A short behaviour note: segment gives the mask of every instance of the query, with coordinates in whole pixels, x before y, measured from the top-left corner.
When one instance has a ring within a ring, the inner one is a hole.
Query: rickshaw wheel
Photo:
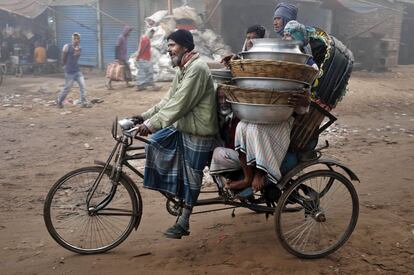
[[[277,204],[275,212],[275,229],[282,246],[291,253],[299,258],[313,259],[325,257],[340,248],[348,239],[352,233],[356,225],[359,212],[359,203],[357,194],[355,188],[349,180],[338,172],[327,170],[317,170],[305,174],[301,176],[290,185],[283,193]],[[295,211],[289,211],[295,209]]]

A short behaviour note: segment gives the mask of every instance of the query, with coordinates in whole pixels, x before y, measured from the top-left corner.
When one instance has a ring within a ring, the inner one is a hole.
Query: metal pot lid
[[[260,51],[252,51],[248,50],[250,51],[243,51],[238,53],[243,56],[244,55],[260,53],[269,54],[276,54],[274,55],[281,54],[291,55],[304,56],[311,57],[311,55],[310,54],[306,54],[301,52],[300,53],[292,52],[285,52],[267,51],[264,50]]]
[[[212,77],[218,79],[229,79],[229,81],[232,77],[231,71],[226,69],[227,70],[219,69],[214,69],[209,71],[211,71],[211,73]]]
[[[237,78],[233,78],[233,80],[239,80],[237,79],[244,80],[255,80],[274,81],[291,82],[293,82],[303,84],[309,84],[303,81],[296,80],[283,78],[279,78],[261,77],[235,77]]]
[[[301,53],[302,53],[300,48],[301,44],[301,42],[300,41],[292,40],[287,40],[267,38],[262,38],[264,39],[252,39],[253,47],[248,51],[253,52],[261,51],[280,52]]]

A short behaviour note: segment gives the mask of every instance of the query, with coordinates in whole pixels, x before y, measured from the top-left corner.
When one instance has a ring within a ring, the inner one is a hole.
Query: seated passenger
[[[247,29],[246,34],[245,41],[242,48],[242,51],[247,51],[251,49],[253,45],[252,39],[264,38],[265,36],[266,31],[264,27],[260,25],[252,25]],[[231,54],[222,58],[221,63],[223,63],[227,66],[229,65],[229,61],[233,59],[237,59],[239,57],[235,54]]]
[[[233,150],[220,147],[215,149],[210,169],[210,174],[216,174],[243,169],[244,179],[233,181],[229,181],[226,187],[232,189],[243,189],[252,186],[255,192],[263,188],[266,176],[270,182],[276,183],[281,177],[281,173],[280,168],[285,156],[290,143],[290,134],[293,124],[294,119],[292,116],[288,121],[277,124],[260,124],[245,122],[240,122],[236,128],[235,148],[238,154]],[[296,21],[290,21],[285,25],[284,40],[300,40],[302,43],[301,47],[305,52],[305,48],[308,44],[309,38],[314,32],[314,29],[306,27]],[[309,107],[309,95],[295,94],[289,98],[289,103],[295,107],[295,113],[299,114],[303,114],[307,112]],[[317,69],[316,64],[311,57],[307,63]],[[238,156],[239,162],[237,160]]]
[[[283,36],[282,40],[294,40],[301,41],[301,43],[300,47],[302,52],[307,54],[312,55],[312,51],[309,45],[309,41],[311,37],[314,37],[316,31],[314,28],[306,26],[296,21],[292,20],[287,23],[284,29]],[[315,68],[315,69],[319,69],[313,58],[314,57],[310,57],[307,62],[307,64]]]
[[[276,7],[274,12],[273,21],[274,31],[275,31],[278,38],[283,37],[284,29],[287,23],[292,20],[296,20],[297,18],[298,9],[295,5],[287,3],[279,3]]]

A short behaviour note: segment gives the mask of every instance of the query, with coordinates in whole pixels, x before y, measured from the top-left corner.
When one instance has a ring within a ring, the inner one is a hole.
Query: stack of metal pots
[[[286,120],[293,114],[293,107],[287,104],[288,99],[291,93],[302,92],[304,88],[312,83],[318,74],[318,70],[306,64],[310,56],[301,52],[299,42],[295,41],[286,41],[279,39],[254,39],[252,48],[248,51],[240,52],[241,59],[231,61],[230,64],[232,79],[234,85],[224,84],[219,84],[219,88],[226,94],[227,99],[231,104],[234,114],[243,121],[266,124],[273,123],[278,123]]]
[[[216,84],[227,83],[231,82],[232,78],[231,70],[227,69],[210,69],[213,79]]]

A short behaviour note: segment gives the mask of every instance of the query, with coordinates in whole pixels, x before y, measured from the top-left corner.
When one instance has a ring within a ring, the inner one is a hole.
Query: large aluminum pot
[[[252,48],[248,51],[244,51],[240,53],[243,59],[254,59],[267,60],[284,61],[305,64],[311,55],[301,53],[300,45],[300,41],[288,41],[280,39],[271,39],[266,38],[262,39],[252,39],[253,44]]]
[[[259,51],[254,52],[250,51],[245,51],[240,53],[243,59],[253,59],[264,60],[283,61],[297,63],[302,64],[306,64],[310,56],[311,55],[301,53],[297,53],[277,52],[264,51],[258,52]]]
[[[293,107],[288,105],[278,105],[258,104],[238,103],[240,102],[227,101],[231,103],[232,109],[234,113],[240,120],[253,123],[262,124],[271,124],[280,123],[287,120],[293,113]]]
[[[277,91],[284,90],[296,90],[300,91],[307,86],[306,82],[294,80],[278,78],[274,78],[252,77],[238,77],[233,79],[236,83],[236,85],[243,88],[260,89],[273,90]]]
[[[300,41],[290,40],[291,41],[286,40],[271,38],[264,38],[262,39],[252,39],[253,46],[252,47],[249,51],[250,52],[268,52],[289,53],[302,53],[300,47]]]

